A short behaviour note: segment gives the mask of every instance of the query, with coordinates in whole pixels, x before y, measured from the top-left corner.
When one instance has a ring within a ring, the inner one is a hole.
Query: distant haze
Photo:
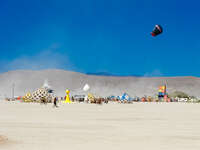
[[[90,88],[89,92],[93,93],[95,95],[100,96],[121,95],[125,92],[132,96],[145,96],[143,95],[152,96],[158,93],[158,87],[164,84],[167,84],[167,88],[168,94],[177,90],[185,92],[190,95],[196,96],[200,96],[200,91],[199,93],[200,85],[200,78],[194,77],[132,77],[105,76],[97,75],[90,75],[74,72],[63,70],[51,69],[53,70],[39,70],[41,71],[22,70],[12,71],[0,74],[0,92],[1,96],[5,96],[5,95],[10,97],[12,94],[12,84],[15,83],[15,96],[23,96],[28,92],[32,92],[38,88],[42,87],[45,81],[48,81],[49,86],[54,90],[56,95],[61,96],[65,96],[65,89],[70,89],[72,94],[78,94],[84,91],[80,90],[82,89],[86,83],[89,84]]]

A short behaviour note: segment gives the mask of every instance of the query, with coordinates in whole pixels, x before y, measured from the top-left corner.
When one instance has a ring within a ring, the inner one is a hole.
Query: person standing
[[[57,104],[58,98],[56,96],[53,101],[54,105],[54,107],[58,107]]]

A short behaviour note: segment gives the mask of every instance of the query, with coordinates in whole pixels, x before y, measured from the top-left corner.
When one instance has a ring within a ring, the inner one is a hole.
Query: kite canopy
[[[155,25],[155,26],[152,32],[151,33],[152,36],[156,36],[162,33],[163,31],[162,27],[159,25]]]

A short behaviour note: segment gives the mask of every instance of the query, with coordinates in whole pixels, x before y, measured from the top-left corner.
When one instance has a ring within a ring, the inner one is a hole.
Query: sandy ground
[[[31,104],[11,102],[4,102],[0,101],[0,136],[8,139],[0,144],[0,149],[7,150],[64,150],[68,149],[73,150],[103,150],[123,150],[131,150],[135,149],[142,150],[200,150],[200,104],[160,103],[161,104],[152,103],[147,104],[143,103],[125,104],[110,104],[104,105],[82,104],[60,104],[60,108],[52,108],[52,103],[46,106],[38,104]]]

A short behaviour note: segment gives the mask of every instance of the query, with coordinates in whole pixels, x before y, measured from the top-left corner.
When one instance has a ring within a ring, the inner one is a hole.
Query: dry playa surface
[[[52,104],[44,105],[29,103],[8,102],[0,101],[0,149],[5,150],[64,150],[68,149],[73,150],[100,150],[104,149],[115,150],[131,150],[135,149],[144,150],[200,150],[200,104],[168,103],[145,103],[123,104],[105,104],[101,105],[87,104],[59,104],[59,108],[53,108]]]
[[[0,136],[0,144],[3,144],[7,142],[5,141],[9,140],[4,136]]]

